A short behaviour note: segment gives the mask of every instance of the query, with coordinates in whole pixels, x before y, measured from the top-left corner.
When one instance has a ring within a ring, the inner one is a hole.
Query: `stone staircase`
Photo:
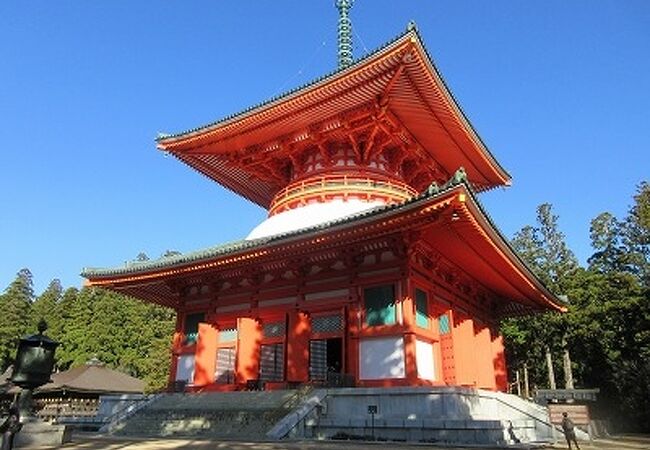
[[[298,438],[372,439],[460,445],[511,445],[517,443],[553,442],[557,437],[554,427],[549,421],[548,412],[545,408],[512,395],[463,387],[396,387],[392,388],[349,388],[317,390],[307,397],[301,406],[274,426],[266,436],[272,439]]]
[[[113,434],[124,436],[163,437],[191,437],[227,440],[278,440],[290,438],[306,439],[339,438],[421,442],[459,445],[511,445],[518,442],[525,443],[551,442],[561,437],[550,422],[546,409],[512,395],[461,387],[416,387],[315,389],[307,387],[299,390],[258,391],[182,394],[160,394],[132,414],[111,422],[109,430]]]
[[[161,436],[168,437],[175,436],[209,438],[258,440],[265,439],[266,432],[300,403],[305,392],[296,390],[280,390],[276,391],[231,392],[184,394],[162,394],[154,401],[124,420],[111,426],[112,434],[123,436]]]

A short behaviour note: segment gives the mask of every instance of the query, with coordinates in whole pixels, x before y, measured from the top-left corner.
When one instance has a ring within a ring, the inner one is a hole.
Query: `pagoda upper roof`
[[[519,257],[493,223],[464,179],[454,179],[440,189],[435,186],[419,195],[401,203],[376,208],[326,223],[278,235],[251,240],[243,240],[184,254],[140,262],[133,262],[117,268],[85,268],[81,275],[88,279],[90,286],[101,286],[156,303],[172,307],[179,307],[179,294],[171,288],[169,281],[178,278],[189,278],[271,259],[286,258],[301,252],[307,254],[320,248],[325,248],[365,239],[373,235],[383,235],[400,230],[420,228],[435,250],[503,300],[501,315],[519,314],[537,310],[565,310],[560,300],[548,290]],[[445,211],[444,226],[422,228],[421,218]]]
[[[415,27],[410,27],[406,32],[346,68],[340,69],[263,103],[209,124],[176,134],[158,136],[158,148],[170,153],[188,165],[231,190],[268,209],[275,194],[286,185],[282,180],[265,179],[252,169],[251,160],[260,157],[288,160],[293,148],[307,139],[315,139],[325,134],[331,138],[343,140],[351,127],[346,121],[361,109],[370,110],[372,115],[389,116],[391,131],[403,141],[407,152],[418,152],[420,162],[450,177],[460,166],[465,167],[472,189],[479,191],[510,184],[510,176],[494,157],[468,120],[431,59]]]

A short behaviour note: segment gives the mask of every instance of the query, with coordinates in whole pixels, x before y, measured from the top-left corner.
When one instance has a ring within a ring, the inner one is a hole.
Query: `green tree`
[[[57,310],[56,314],[59,319],[58,324],[56,321],[50,326],[50,330],[48,332],[53,337],[62,342],[65,340],[65,335],[68,330],[72,315],[72,309],[75,304],[79,291],[76,287],[66,288],[57,304]],[[57,355],[66,355],[66,348],[62,344],[57,351]]]
[[[19,271],[16,277],[0,297],[0,346],[0,368],[4,370],[12,362],[15,355],[17,340],[25,334],[28,330],[31,303],[34,296],[32,274],[28,269],[24,268]]]
[[[588,260],[590,270],[604,273],[614,271],[623,271],[625,267],[625,261],[626,253],[622,241],[622,230],[621,225],[617,219],[609,212],[605,212],[600,214],[591,221],[590,232],[590,236],[592,247],[595,251],[594,253]]]
[[[58,331],[61,327],[60,322],[60,311],[58,306],[63,294],[63,288],[59,279],[53,279],[43,293],[35,299],[32,305],[30,313],[30,324],[29,329],[36,332],[38,323],[41,319],[45,320],[48,325],[47,335],[54,339],[59,339]]]
[[[638,186],[633,204],[624,220],[619,220],[610,213],[602,213],[592,221],[590,232],[594,253],[589,259],[589,268],[583,269],[574,264],[572,256],[562,243],[563,237],[553,231],[557,221],[549,208],[538,208],[538,222],[545,220],[548,226],[525,227],[516,235],[513,245],[524,259],[554,293],[566,294],[570,300],[567,314],[550,314],[506,320],[502,325],[511,367],[541,360],[540,348],[549,343],[551,347],[558,345],[558,336],[564,338],[572,356],[572,368],[578,386],[601,388],[596,415],[606,410],[605,416],[627,430],[650,431],[650,290],[648,284],[648,238],[650,234],[650,189],[645,181]],[[533,383],[541,381],[544,386],[543,373],[536,364],[531,372]],[[556,236],[555,244],[546,248],[550,236]],[[559,264],[547,265],[554,260]]]
[[[150,305],[127,296],[99,288],[85,288],[67,300],[65,294],[61,304],[67,303],[66,308],[68,315],[62,317],[66,324],[62,340],[62,351],[59,356],[59,364],[63,369],[84,364],[95,356],[106,365],[142,379],[146,381],[150,390],[160,389],[166,385],[170,354],[170,342],[174,326],[174,311],[154,305]]]
[[[634,197],[634,203],[629,212],[624,222],[623,239],[626,250],[630,255],[628,269],[637,276],[646,288],[650,287],[650,183],[644,181],[637,186],[637,191]]]
[[[0,370],[6,368],[14,358],[17,339],[24,335],[35,333],[37,322],[44,318],[49,324],[47,334],[61,343],[56,353],[56,369],[63,370],[86,363],[95,356],[108,366],[140,378],[146,382],[150,391],[166,387],[171,353],[171,342],[175,321],[175,312],[171,309],[149,304],[115,292],[93,287],[63,289],[59,280],[53,280],[41,295],[34,299],[31,273],[26,269],[22,269],[11,284],[0,297]]]
[[[65,323],[60,336],[61,347],[57,352],[58,365],[61,370],[65,370],[75,365],[85,364],[92,356],[92,346],[88,339],[89,332],[92,324],[93,309],[92,305],[93,289],[83,288],[80,292],[75,289],[68,289],[64,294],[61,303],[61,311],[62,319]]]
[[[579,269],[579,265],[575,256],[566,244],[564,235],[560,230],[558,224],[558,216],[553,213],[551,204],[544,203],[537,208],[536,226],[527,225],[516,233],[511,243],[515,250],[528,266],[549,290],[557,295],[566,295],[571,287],[572,281]],[[501,330],[506,340],[507,353],[511,370],[521,369],[524,365],[528,368],[531,384],[541,387],[549,386],[548,371],[546,364],[546,352],[551,350],[554,362],[561,360],[565,346],[565,336],[568,325],[565,317],[554,312],[508,319],[501,322]]]
[[[571,277],[579,267],[576,257],[566,244],[564,235],[560,230],[558,224],[558,216],[553,213],[551,204],[545,203],[537,207],[537,226],[526,226],[516,233],[512,241],[512,246],[537,276],[551,292],[560,295],[565,294],[570,284]]]

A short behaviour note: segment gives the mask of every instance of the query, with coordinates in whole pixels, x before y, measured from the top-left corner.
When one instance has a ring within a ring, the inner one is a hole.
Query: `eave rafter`
[[[394,173],[403,172],[405,181],[418,189],[434,181],[441,182],[448,178],[448,174],[428,154],[420,144],[391,111],[387,96],[382,96],[375,101],[326,119],[307,128],[283,135],[271,141],[252,146],[227,154],[228,160],[254,175],[279,187],[289,182],[291,176],[304,163],[306,152],[315,151],[319,153],[325,165],[331,165],[332,146],[338,143],[346,143],[352,148],[357,164],[367,164],[370,159],[383,152],[384,156]]]
[[[331,154],[328,146],[334,135],[339,134],[343,131],[353,142],[354,152],[362,153],[355,137],[366,131],[372,124],[372,108],[368,105],[363,105],[353,110],[330,117],[309,127],[279,136],[271,140],[224,154],[225,159],[241,167],[270,182],[279,183],[288,183],[287,174],[291,174],[294,170],[304,162],[305,152],[315,149],[320,153],[324,161],[330,162]],[[280,167],[283,173],[274,173]]]
[[[283,171],[277,169],[282,166],[282,162],[277,160],[277,157],[261,157],[254,150],[247,148],[240,152],[234,152],[230,153],[226,156],[228,161],[237,166],[243,168],[246,172],[274,185],[279,189],[288,182],[288,177],[282,175]],[[269,170],[271,168],[276,170]]]
[[[409,260],[414,264],[421,267],[421,272],[446,288],[454,291],[462,300],[465,306],[473,310],[480,310],[484,317],[489,310],[499,306],[498,295],[486,285],[478,281],[460,266],[451,262],[418,235],[415,239],[410,238],[408,243],[409,251]]]
[[[446,134],[453,143],[456,148],[463,156],[468,161],[473,161],[471,157],[466,152],[463,145],[459,142],[453,133],[435,110],[429,103],[415,81],[411,77],[407,71],[404,75],[404,79],[408,82],[418,100],[429,113],[435,118],[437,123],[443,128]],[[489,179],[475,163],[473,165],[476,171],[485,179]]]

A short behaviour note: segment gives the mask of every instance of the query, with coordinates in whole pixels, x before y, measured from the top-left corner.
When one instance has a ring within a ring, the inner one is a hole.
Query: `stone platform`
[[[65,425],[56,425],[36,420],[25,422],[19,433],[14,437],[14,448],[22,448],[31,449],[46,446],[59,446],[70,441],[71,437],[71,432]]]

